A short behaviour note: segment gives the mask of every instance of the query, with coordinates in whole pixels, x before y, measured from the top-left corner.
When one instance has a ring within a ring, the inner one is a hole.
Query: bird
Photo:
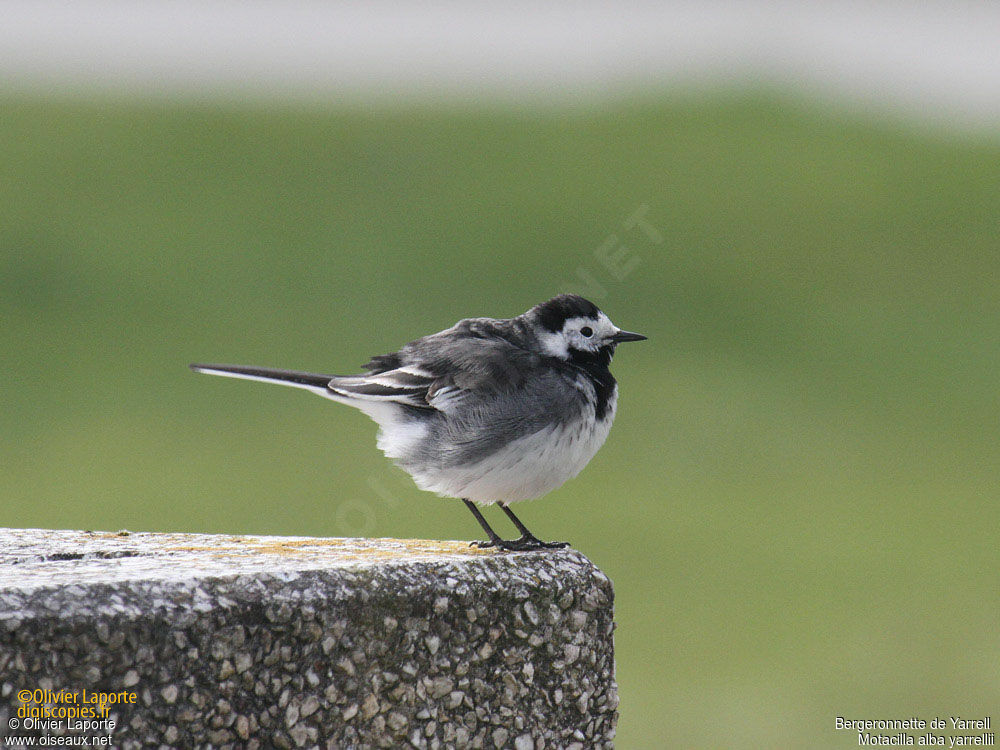
[[[420,489],[463,501],[488,537],[472,545],[509,551],[532,551],[567,547],[568,542],[545,542],[536,537],[510,509],[510,503],[540,497],[579,474],[606,441],[617,409],[618,386],[608,367],[619,344],[644,340],[648,337],[620,329],[595,304],[576,294],[561,294],[510,319],[467,318],[440,332],[411,341],[395,352],[372,357],[360,375],[344,376],[251,366],[191,363],[195,372],[281,384],[301,388],[361,410],[378,424],[377,447],[411,476]],[[506,540],[493,530],[478,507],[497,503],[522,536]]]

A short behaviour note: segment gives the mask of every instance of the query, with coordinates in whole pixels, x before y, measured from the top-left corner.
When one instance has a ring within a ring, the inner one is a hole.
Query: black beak
[[[647,340],[647,337],[641,334],[624,331],[620,330],[612,336],[611,341],[617,343]]]

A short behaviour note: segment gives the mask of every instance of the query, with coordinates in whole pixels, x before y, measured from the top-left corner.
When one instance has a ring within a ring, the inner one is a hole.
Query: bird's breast
[[[440,466],[411,472],[418,486],[445,496],[466,498],[485,504],[497,502],[508,503],[538,497],[558,487],[581,472],[604,443],[609,433],[616,409],[617,388],[608,395],[602,415],[598,417],[593,398],[573,417],[561,422],[555,422],[511,441],[473,462],[445,467]]]

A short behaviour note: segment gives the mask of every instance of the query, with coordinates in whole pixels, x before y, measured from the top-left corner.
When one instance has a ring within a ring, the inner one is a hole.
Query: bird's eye
[[[593,334],[593,330],[589,327],[586,326],[580,329],[580,333],[585,337],[591,337]]]

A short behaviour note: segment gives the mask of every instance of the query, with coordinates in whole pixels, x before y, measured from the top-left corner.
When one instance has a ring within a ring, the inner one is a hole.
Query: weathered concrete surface
[[[0,529],[0,735],[110,735],[113,747],[462,747],[513,748],[610,747],[618,714],[613,659],[613,593],[610,581],[579,552],[500,553],[471,549],[463,542],[107,533]],[[73,692],[136,692],[136,703],[109,706],[116,728],[75,732],[67,728],[36,730],[10,729],[10,719],[18,719],[19,691],[37,689]]]

